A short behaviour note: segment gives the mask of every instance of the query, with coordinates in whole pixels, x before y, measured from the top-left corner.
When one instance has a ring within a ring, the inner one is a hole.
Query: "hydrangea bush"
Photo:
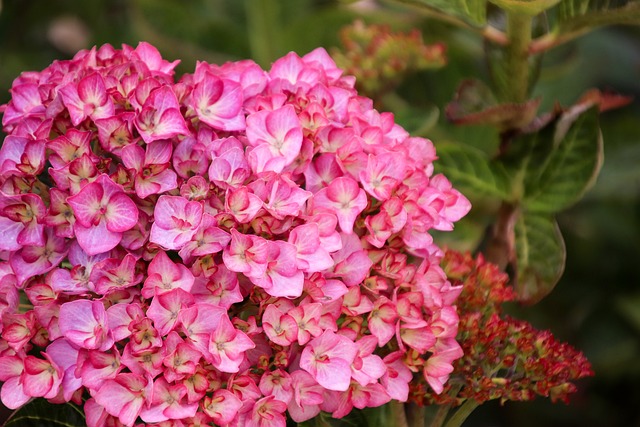
[[[285,427],[287,416],[300,423],[324,411],[339,419],[355,408],[376,407],[393,400],[407,401],[413,376],[422,377],[433,393],[441,393],[462,350],[456,339],[459,318],[454,305],[462,285],[451,285],[439,264],[444,253],[433,242],[429,230],[450,230],[471,206],[444,176],[432,173],[436,152],[430,140],[413,137],[354,90],[354,78],[344,75],[322,48],[300,57],[293,52],[276,61],[267,73],[251,60],[214,65],[199,61],[193,73],[174,80],[175,62],[164,61],[155,47],[141,42],[136,48],[104,46],[79,53],[71,60],[55,62],[41,72],[25,72],[15,80],[2,122],[6,137],[0,151],[0,285],[1,305],[0,374],[2,403],[17,409],[36,396],[54,403],[74,402],[83,406],[88,426],[216,425]]]

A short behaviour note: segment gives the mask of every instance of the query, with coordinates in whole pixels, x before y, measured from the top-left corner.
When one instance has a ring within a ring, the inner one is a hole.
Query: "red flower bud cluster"
[[[394,89],[402,80],[405,75],[421,70],[442,68],[446,63],[446,47],[443,43],[425,44],[419,31],[415,30],[407,34],[392,32],[389,26],[375,25],[366,25],[361,21],[357,21],[352,25],[346,26],[341,33],[342,48],[336,51],[333,55],[338,65],[348,73],[356,77],[356,86],[362,93],[376,98]]]
[[[526,321],[518,320],[501,314],[501,303],[514,300],[516,295],[508,284],[508,276],[480,256],[475,260],[468,254],[447,251],[443,260],[443,268],[452,282],[463,284],[463,289],[457,302],[460,316],[458,338],[465,355],[454,363],[454,370],[442,393],[438,395],[426,391],[423,383],[412,388],[411,399],[423,404],[430,403],[458,405],[469,399],[482,403],[492,399],[519,401],[531,400],[538,396],[548,397],[554,402],[561,400],[567,404],[570,394],[576,391],[575,380],[593,375],[590,364],[584,355],[568,344],[557,341],[549,331],[539,331]]]

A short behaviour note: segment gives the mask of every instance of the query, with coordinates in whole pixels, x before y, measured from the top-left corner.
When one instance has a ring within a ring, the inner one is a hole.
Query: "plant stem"
[[[439,406],[437,411],[429,426],[430,427],[441,427],[443,424],[448,414],[450,409],[450,405],[443,405]]]
[[[424,427],[425,423],[425,407],[415,404],[411,403],[411,404],[407,403],[405,406],[408,424],[409,427]]]
[[[404,403],[395,400],[389,401],[390,417],[391,424],[395,427],[409,427],[408,424],[406,415],[405,411],[405,407]]]
[[[522,103],[528,98],[529,86],[529,48],[532,38],[532,25],[533,17],[528,15],[511,12],[507,12],[507,35],[509,42],[506,48],[507,74],[508,83],[506,87],[506,100],[511,102]]]
[[[473,410],[479,406],[478,402],[472,399],[469,399],[457,410],[449,420],[445,426],[446,427],[460,427],[462,424],[473,411]]]

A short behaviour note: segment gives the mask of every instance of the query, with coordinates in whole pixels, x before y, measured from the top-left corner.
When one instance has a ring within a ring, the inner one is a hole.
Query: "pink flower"
[[[120,155],[123,147],[136,142],[140,138],[134,138],[133,133],[133,120],[136,114],[130,111],[122,113],[96,120],[95,124],[98,130],[98,137],[101,147],[108,152],[118,155]]]
[[[337,407],[331,415],[335,418],[341,418],[348,414],[354,407],[361,409],[368,407],[377,407],[389,402],[391,399],[382,386],[377,383],[373,383],[366,386],[363,386],[353,381],[348,390],[340,394]]]
[[[161,75],[172,76],[174,68],[180,63],[180,60],[176,60],[172,62],[163,59],[160,54],[157,48],[146,42],[140,42],[136,48],[131,53],[132,59],[138,59],[150,70],[152,75]]]
[[[267,263],[269,247],[268,241],[256,236],[242,234],[231,228],[231,241],[229,246],[223,251],[223,260],[226,267],[231,271],[240,272],[250,277],[254,277],[258,278],[264,275],[267,268]]]
[[[187,135],[189,132],[184,119],[180,112],[180,107],[175,94],[170,87],[165,85],[153,90],[146,99],[141,110],[137,115],[134,121],[134,125],[146,143],[150,143],[157,140],[164,139],[169,139],[179,135]]]
[[[454,189],[448,179],[441,174],[431,177],[430,186],[423,191],[418,202],[419,206],[427,212],[434,212],[438,219],[434,225],[435,229],[448,231],[453,229],[453,222],[457,221],[467,214],[471,207],[470,202],[458,191]]]
[[[138,209],[134,202],[123,192],[121,187],[114,183],[107,175],[103,174],[95,181],[83,187],[79,193],[67,199],[69,204],[73,210],[76,220],[74,228],[78,242],[84,251],[89,255],[93,255],[109,251],[119,244],[122,237],[123,232],[132,228],[138,221]]]
[[[44,229],[43,225],[46,208],[42,200],[39,196],[34,194],[13,195],[5,195],[0,191],[0,226],[4,226],[3,230],[6,230],[4,236],[4,242],[0,244],[0,248],[7,250],[16,250],[23,246],[43,246],[45,242]]]
[[[45,231],[45,241],[44,245],[38,246],[26,246],[11,255],[9,261],[17,280],[19,286],[24,284],[26,280],[32,277],[49,272],[59,264],[65,257],[69,250],[68,242],[61,238],[54,235],[54,230],[48,227]]]
[[[105,411],[117,418],[126,426],[132,426],[140,414],[143,408],[150,402],[153,395],[152,383],[151,378],[147,378],[133,373],[120,373],[115,379],[107,380],[102,384],[93,397],[98,404],[104,407]]]
[[[49,399],[53,398],[58,394],[62,380],[63,373],[59,366],[53,362],[50,356],[42,351],[43,360],[30,355],[25,357],[23,361],[24,365],[24,371],[22,380],[24,393],[33,397],[44,397]]]
[[[180,249],[179,253],[182,259],[185,260],[192,256],[201,256],[209,254],[213,254],[221,251],[227,246],[231,239],[229,234],[217,226],[217,222],[213,216],[205,213],[202,220],[200,227],[188,243]]]
[[[218,144],[212,154],[212,160],[208,170],[209,179],[214,183],[222,188],[236,188],[243,184],[249,177],[251,172],[248,161],[245,156],[243,144],[237,138],[232,137],[217,140]]]
[[[395,327],[398,317],[397,311],[393,302],[384,296],[380,296],[374,303],[374,306],[368,317],[368,326],[371,332],[378,340],[378,345],[383,346],[390,341],[395,334]]]
[[[219,306],[200,302],[190,307],[182,309],[179,313],[180,330],[187,336],[189,341],[203,354],[207,354],[210,337],[213,331],[219,323],[221,318],[227,315],[225,309]]]
[[[302,190],[292,181],[285,176],[279,176],[271,174],[265,174],[263,178],[252,183],[249,186],[253,191],[257,195],[263,200],[265,210],[277,219],[283,219],[287,216],[298,216],[304,205],[307,199],[311,197],[312,193]]]
[[[238,372],[240,364],[244,361],[244,352],[255,347],[253,341],[243,332],[235,328],[227,316],[221,316],[218,324],[213,331],[210,338],[208,349],[210,355],[205,355],[205,357],[209,356],[211,362],[219,371],[232,373]]]
[[[100,294],[105,295],[112,291],[127,288],[136,285],[141,282],[143,278],[142,274],[136,272],[136,258],[131,254],[126,254],[122,260],[111,258],[98,262],[95,267],[91,272],[90,279],[94,284],[96,292]]]
[[[225,425],[230,423],[236,416],[242,405],[241,400],[236,397],[233,393],[225,389],[217,389],[211,397],[206,396],[203,401],[203,411],[218,425]]]
[[[377,339],[373,336],[364,336],[356,342],[358,351],[351,367],[351,377],[363,386],[374,383],[385,374],[387,370],[385,365],[381,358],[373,353],[377,346]]]
[[[196,67],[195,77],[198,81],[194,87],[189,104],[195,111],[200,120],[213,128],[228,131],[236,131],[245,129],[245,123],[243,111],[243,98],[242,87],[237,83],[231,80],[221,78],[208,71],[204,70],[205,63],[199,63]]]
[[[0,177],[7,178],[13,175],[22,176],[33,176],[37,175],[43,171],[46,162],[45,153],[45,141],[41,140],[35,141],[25,137],[9,135],[4,140],[0,149]]]
[[[322,189],[315,194],[313,198],[313,205],[315,210],[322,211],[326,211],[336,215],[341,229],[344,233],[351,234],[356,217],[364,210],[367,205],[367,200],[365,192],[358,185],[356,181],[348,177],[341,177],[336,179],[327,187]]]
[[[25,313],[7,313],[2,316],[2,321],[3,325],[2,332],[2,338],[10,348],[17,352],[21,351],[24,347],[33,337],[35,333],[36,324],[35,313],[32,309]]]
[[[334,153],[326,153],[318,156],[311,163],[304,173],[305,177],[305,186],[308,191],[316,192],[323,188],[328,186],[332,181],[344,175],[343,171],[341,169],[336,157]]]
[[[160,334],[164,336],[176,327],[178,320],[179,313],[185,308],[193,304],[193,296],[181,288],[178,287],[167,292],[161,293],[154,297],[147,311],[147,315],[154,323]]]
[[[288,403],[288,410],[289,414],[294,421],[300,423],[308,420],[314,417],[320,413],[320,405],[324,400],[323,394],[324,388],[317,383],[310,374],[302,370],[297,370],[291,373],[292,383],[294,391],[294,398]]]
[[[209,160],[205,152],[205,147],[201,144],[193,137],[189,136],[180,141],[173,152],[173,157],[172,161],[175,173],[182,178],[187,179],[194,176],[201,176],[205,175],[209,167]]]
[[[353,286],[358,285],[366,278],[373,263],[363,248],[359,238],[353,234],[346,234],[342,233],[340,237],[342,241],[342,248],[331,255],[335,264],[327,275],[329,277],[340,277],[347,286]]]
[[[320,231],[317,223],[310,223],[294,228],[290,233],[288,241],[296,247],[296,251],[297,265],[300,270],[311,273],[325,270],[333,266],[333,260],[328,252],[321,243],[320,238]]]
[[[225,204],[225,210],[229,212],[238,223],[248,223],[255,218],[258,213],[263,206],[263,201],[256,195],[250,192],[248,188],[243,186],[236,189],[228,189]]]
[[[254,149],[248,154],[248,160],[252,170],[256,173],[271,171],[278,173],[282,171],[284,167],[292,163],[300,151],[302,143],[302,129],[298,118],[292,106],[286,106],[272,111],[261,111],[247,116],[247,127],[246,132],[249,143]]]
[[[160,251],[149,264],[147,272],[148,276],[144,283],[142,290],[143,297],[148,298],[165,293],[177,288],[180,288],[189,293],[194,282],[194,277],[190,270],[183,265],[174,263],[170,259],[165,252]]]
[[[43,104],[41,95],[37,84],[24,82],[24,84],[14,84],[11,89],[12,98],[12,102],[8,104],[3,116],[2,125],[7,126],[19,122],[29,116],[40,115],[44,115],[46,108]]]
[[[104,306],[100,301],[79,300],[63,303],[60,308],[59,321],[60,331],[67,340],[79,347],[91,350],[105,351],[113,345],[114,341],[112,334],[108,327],[108,322]]]
[[[122,161],[126,167],[135,171],[135,186],[136,194],[141,198],[145,198],[152,194],[159,194],[173,189],[177,187],[177,174],[169,168],[172,154],[172,145],[167,141],[155,141],[146,145],[146,150],[144,150],[136,144],[130,144],[122,149]]]
[[[81,379],[83,385],[90,389],[97,389],[107,379],[112,379],[116,377],[119,372],[123,369],[120,362],[120,354],[116,349],[112,349],[106,352],[81,350],[78,354],[76,372]]]
[[[298,330],[297,324],[294,318],[283,312],[279,308],[272,304],[269,304],[266,308],[262,317],[262,323],[265,333],[270,340],[279,345],[286,346],[290,345],[297,340]]]
[[[320,326],[319,319],[322,313],[322,305],[317,303],[309,303],[305,304],[302,304],[288,311],[288,315],[296,322],[297,328],[297,340],[300,345],[305,345],[312,337],[317,337],[322,334],[323,330]]]
[[[179,250],[188,242],[189,242],[198,229],[202,220],[203,212],[203,207],[201,203],[193,201],[189,201],[183,197],[162,195],[158,200],[154,212],[154,222],[151,228],[150,241],[159,245],[167,249]]]
[[[406,164],[404,155],[400,153],[389,152],[385,152],[377,155],[369,155],[366,168],[359,173],[359,178],[365,190],[374,197],[379,200],[384,201],[390,198],[393,191],[397,186],[405,177]]]
[[[70,83],[60,89],[59,92],[65,105],[69,111],[73,125],[76,126],[88,117],[94,120],[112,116],[115,111],[113,103],[107,93],[107,89],[103,77],[97,73],[93,73],[83,78],[76,84]]]
[[[268,396],[256,401],[251,410],[245,422],[245,427],[286,427],[286,420],[284,414],[287,408],[286,403],[276,400],[274,396]]]
[[[344,391],[348,389],[351,377],[351,366],[357,353],[357,347],[352,341],[345,337],[327,330],[321,336],[310,341],[303,351],[300,358],[300,367],[310,373],[315,380],[321,385],[329,390]]]
[[[216,269],[211,276],[207,278],[200,276],[196,280],[190,292],[198,303],[208,303],[228,309],[235,303],[240,302],[244,299],[241,292],[237,275],[226,268],[223,263],[215,267]]]
[[[166,367],[164,375],[168,382],[174,382],[194,374],[201,357],[202,353],[195,348],[191,343],[185,341],[179,336],[177,332],[173,331],[167,336],[164,345],[164,352],[165,356],[163,362],[164,366]]]
[[[23,381],[24,365],[23,358],[16,356],[0,356],[0,379],[3,383],[0,392],[0,397],[4,405],[11,409],[16,409],[20,407],[30,400],[32,396],[25,393]]]
[[[290,261],[296,257],[296,249],[292,244],[281,241],[268,242],[265,263],[265,270],[263,275],[255,275],[247,273],[253,283],[262,288],[270,295],[277,297],[284,297],[295,298],[301,295],[303,290],[304,274]]]
[[[194,416],[198,407],[198,402],[188,403],[183,401],[187,391],[185,386],[181,384],[170,385],[164,378],[157,378],[153,385],[153,396],[149,408],[143,408],[140,414],[141,419],[147,423],[167,421],[171,419],[176,420]]]
[[[129,337],[132,333],[133,325],[144,318],[145,314],[140,304],[136,303],[131,304],[125,303],[115,304],[107,309],[107,316],[109,329],[111,330],[115,341],[117,342]]]
[[[277,400],[285,403],[286,404],[293,398],[292,377],[286,372],[280,369],[277,370],[265,372],[262,376],[259,383],[259,388],[263,395],[268,396],[272,396]]]
[[[73,226],[75,222],[75,218],[72,210],[66,201],[69,196],[69,194],[56,188],[52,188],[49,193],[50,199],[50,204],[48,214],[43,221],[46,226],[53,227],[56,236],[70,238],[74,236]]]
[[[455,340],[449,340],[450,345],[437,351],[426,360],[423,371],[424,378],[433,389],[435,393],[440,394],[443,390],[445,383],[454,369],[452,365],[454,361],[462,357],[463,353],[461,348]]]
[[[286,410],[294,422],[305,422],[323,411],[340,418],[355,408],[379,406],[392,398],[406,402],[413,373],[421,372],[434,391],[442,390],[461,349],[455,341],[458,319],[454,305],[461,286],[452,286],[439,264],[443,254],[429,233],[432,229],[447,230],[470,208],[467,200],[441,175],[432,176],[436,152],[429,140],[410,138],[389,113],[378,113],[370,99],[357,95],[354,78],[345,75],[322,48],[301,57],[293,52],[275,61],[269,73],[250,60],[217,65],[198,62],[194,73],[174,80],[175,61],[165,61],[156,48],[145,42],[116,49],[109,45],[82,51],[68,61],[57,61],[44,71],[22,73],[11,86],[12,100],[4,107],[3,130],[8,134],[0,148],[0,315],[0,399],[16,409],[33,397],[44,397],[53,403],[74,402],[83,406],[89,427],[149,425],[179,427],[212,424],[257,427],[286,427]],[[24,295],[34,309],[17,310]]]
[[[413,379],[413,374],[409,368],[402,362],[403,353],[400,350],[387,355],[383,360],[386,366],[386,371],[380,380],[383,387],[391,398],[402,402],[406,402],[409,395],[409,382]]]

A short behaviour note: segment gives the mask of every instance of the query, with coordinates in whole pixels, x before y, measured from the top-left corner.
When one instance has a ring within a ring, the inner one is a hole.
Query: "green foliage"
[[[532,146],[532,160],[528,162],[528,167],[525,178],[525,193],[523,203],[528,211],[548,213],[556,213],[567,208],[582,198],[583,194],[593,185],[601,167],[603,159],[603,144],[598,122],[598,110],[597,106],[584,111],[585,106],[577,105],[564,114],[558,121],[552,133],[549,127],[532,137],[536,140]],[[546,156],[540,156],[546,151]],[[548,142],[553,142],[550,147]]]
[[[52,405],[43,399],[35,399],[18,410],[14,412],[11,416],[1,427],[82,427],[86,426],[84,414],[78,407],[71,403]]]
[[[438,161],[435,166],[437,172],[443,173],[464,191],[468,194],[493,196],[502,199],[507,199],[509,195],[509,180],[502,163],[492,162],[484,152],[468,145],[462,144],[448,143],[438,145]]]
[[[401,2],[418,6],[437,13],[457,18],[473,26],[484,26],[486,23],[486,0],[400,0]]]
[[[517,255],[517,274],[514,281],[514,286],[520,301],[531,304],[536,303],[551,292],[560,279],[564,270],[566,255],[566,250],[563,238],[557,223],[553,217],[546,215],[529,213],[525,213],[517,219],[515,230],[515,236]]]
[[[537,15],[559,3],[562,0],[488,0],[492,3],[507,11],[531,15]]]

